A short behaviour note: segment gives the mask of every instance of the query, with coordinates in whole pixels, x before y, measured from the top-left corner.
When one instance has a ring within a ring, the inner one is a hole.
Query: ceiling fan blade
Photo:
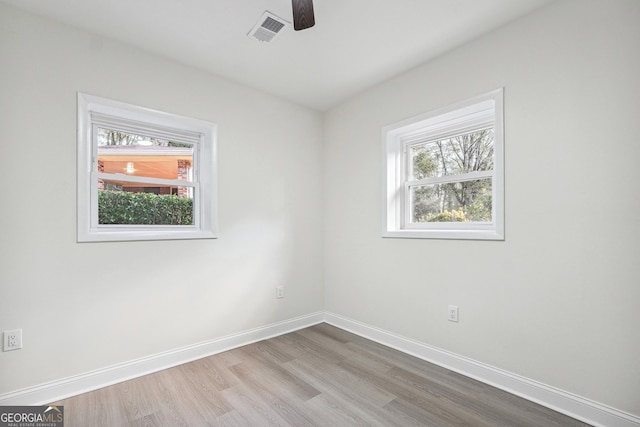
[[[294,25],[294,29],[297,31],[303,30],[314,26],[315,22],[313,6],[312,0],[292,0],[293,15]]]

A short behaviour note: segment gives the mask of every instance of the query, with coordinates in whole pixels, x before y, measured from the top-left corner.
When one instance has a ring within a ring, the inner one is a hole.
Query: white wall
[[[59,379],[322,310],[321,150],[322,118],[320,114],[141,51],[0,5],[0,181],[3,189],[0,196],[0,330],[23,328],[24,349],[0,354],[0,394]],[[76,95],[78,91],[218,123],[220,239],[214,240],[76,244]],[[275,286],[285,285],[285,299],[275,300]]]
[[[24,328],[24,349],[0,354],[0,394],[82,373],[325,309],[331,312],[436,346],[640,416],[640,341],[635,330],[640,322],[640,268],[638,261],[640,234],[637,160],[640,156],[640,83],[639,1],[564,0],[364,93],[322,115],[159,57],[0,5],[0,238],[0,330]],[[214,122],[219,125],[220,235],[219,240],[76,244],[76,93],[80,91]],[[382,126],[485,92],[505,86],[506,134],[506,241],[495,242],[381,239],[380,232]],[[446,305],[460,305],[460,324],[446,322]],[[286,285],[286,299],[274,300],[274,286]]]
[[[328,112],[325,118],[325,310],[435,346],[605,404],[640,416],[640,341],[638,337],[640,289],[640,197],[638,192],[640,147],[640,1],[569,0],[554,3],[544,9],[372,89]],[[506,240],[502,242],[391,239],[380,238],[382,126],[489,91],[505,87]],[[460,323],[446,321],[447,304],[460,306]]]

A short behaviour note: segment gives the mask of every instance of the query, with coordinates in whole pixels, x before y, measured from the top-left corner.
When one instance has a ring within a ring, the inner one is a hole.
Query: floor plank
[[[324,426],[551,426],[588,426],[583,423],[503,391],[326,324],[315,326],[188,363],[180,366],[53,403],[64,406],[66,426]]]

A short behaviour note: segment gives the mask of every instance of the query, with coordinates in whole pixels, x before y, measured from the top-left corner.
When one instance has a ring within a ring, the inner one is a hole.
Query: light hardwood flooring
[[[500,390],[326,324],[322,324],[205,358],[186,364],[54,403],[65,407],[65,427],[115,426],[385,426],[582,426],[586,424]]]

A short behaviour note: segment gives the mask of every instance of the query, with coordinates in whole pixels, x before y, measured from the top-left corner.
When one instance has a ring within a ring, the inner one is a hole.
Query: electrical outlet
[[[8,351],[20,349],[22,348],[22,329],[15,329],[17,330],[5,331],[4,335],[3,351]]]
[[[277,299],[281,299],[284,298],[284,286],[279,286],[277,287],[276,288],[276,297]]]
[[[458,307],[453,305],[449,305],[448,308],[448,320],[454,322],[458,322]]]

